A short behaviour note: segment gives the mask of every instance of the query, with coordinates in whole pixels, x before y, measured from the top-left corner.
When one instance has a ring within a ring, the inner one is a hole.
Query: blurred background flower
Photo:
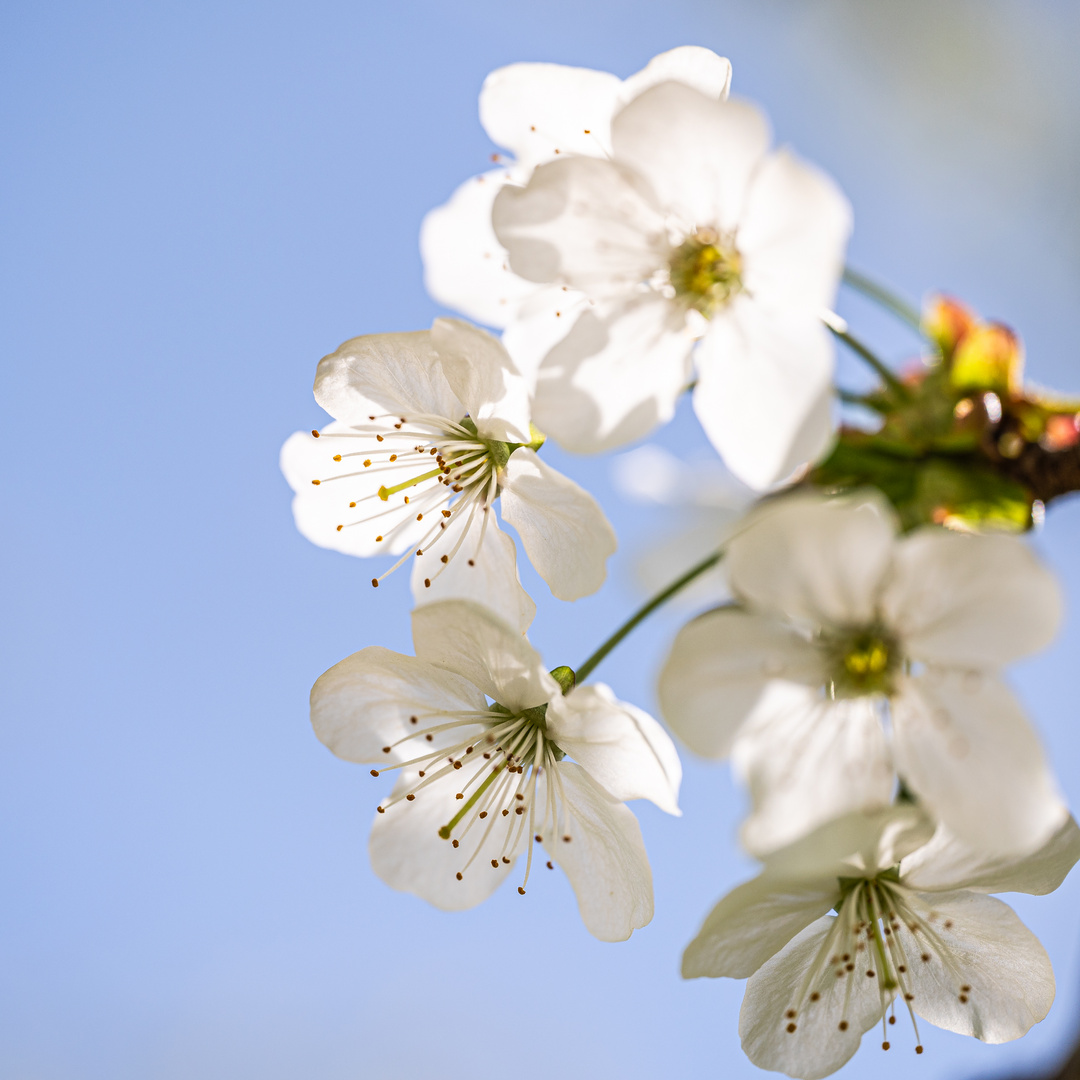
[[[408,650],[408,582],[401,574],[374,593],[356,560],[313,547],[294,530],[276,451],[289,432],[325,422],[310,396],[316,360],[354,334],[427,327],[439,310],[423,291],[417,236],[421,218],[494,153],[476,118],[476,95],[487,71],[515,60],[547,60],[631,74],[662,48],[701,43],[732,59],[736,93],[762,102],[778,136],[836,177],[856,208],[851,261],[910,294],[942,288],[1023,334],[1030,380],[1066,391],[1080,389],[1074,321],[1080,287],[1080,69],[1074,64],[1080,13],[1069,0],[627,0],[378,4],[332,0],[12,3],[0,15],[4,147],[2,285],[5,528],[0,837],[4,882],[0,944],[0,1075],[25,1080],[284,1078],[566,1076],[755,1075],[737,1049],[738,984],[681,983],[678,954],[713,899],[754,871],[734,846],[741,801],[723,768],[688,760],[680,820],[637,806],[657,882],[655,921],[618,948],[590,940],[561,877],[453,917],[387,889],[369,869],[362,841],[378,793],[316,741],[307,722],[308,687],[327,666],[368,643]],[[933,1030],[917,1068],[925,1079],[1053,1072],[1074,1037],[1080,1012],[1080,880],[1045,898],[1008,898],[1052,954],[1059,998],[1048,1019],[1015,1044],[992,1048]],[[577,664],[640,599],[631,585],[633,552],[659,528],[658,516],[619,498],[604,459],[575,459],[552,448],[549,461],[597,495],[621,537],[609,588],[568,609],[523,571],[540,609],[530,635],[551,663]],[[1080,639],[1080,502],[1061,502],[1036,541],[1072,600],[1064,636],[1015,675],[1074,807],[1080,802],[1074,663]],[[681,614],[674,610],[641,628],[597,673],[622,698],[653,709],[653,679]],[[898,362],[917,351],[910,333],[848,294],[840,307],[855,332]],[[554,1006],[519,1053],[507,1027],[476,1028],[505,994]],[[846,1074],[909,1078],[915,1055],[900,1044],[887,1055],[868,1045]],[[707,448],[686,407],[656,441],[686,461]],[[871,380],[845,356],[840,381],[856,390]]]

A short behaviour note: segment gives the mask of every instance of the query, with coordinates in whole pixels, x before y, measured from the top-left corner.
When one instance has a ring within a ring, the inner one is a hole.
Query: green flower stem
[[[843,274],[843,280],[848,286],[880,304],[922,335],[921,319],[917,310],[891,291],[851,268],[846,267]]]
[[[695,579],[719,563],[725,553],[721,550],[712,554],[686,572],[679,578],[651,599],[633,615],[591,654],[575,671],[577,685],[582,684],[591,673],[602,661],[624,638],[653,612]]]
[[[850,391],[840,387],[836,387],[835,392],[840,401],[849,404],[859,405],[879,412],[882,411],[881,403],[876,401],[870,396]]]
[[[830,325],[831,332],[842,341],[866,363],[872,368],[889,388],[900,400],[905,401],[910,400],[910,393],[908,389],[882,360],[877,357],[869,348],[845,330],[840,330]]]

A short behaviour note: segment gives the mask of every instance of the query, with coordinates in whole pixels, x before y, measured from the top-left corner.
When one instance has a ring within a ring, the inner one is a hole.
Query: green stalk
[[[576,682],[580,685],[615,647],[634,629],[652,613],[696,578],[719,563],[725,553],[721,550],[712,554],[692,568],[646,603],[607,639],[575,670]]]
[[[843,280],[848,286],[884,307],[921,334],[922,326],[919,313],[910,305],[891,291],[851,268],[846,267],[843,274]]]
[[[909,390],[898,378],[893,371],[865,345],[847,331],[830,326],[830,330],[836,337],[842,341],[866,363],[870,366],[896,396],[903,401],[909,400],[910,396]]]

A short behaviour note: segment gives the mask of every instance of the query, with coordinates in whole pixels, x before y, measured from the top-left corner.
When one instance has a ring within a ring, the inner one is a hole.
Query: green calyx
[[[727,305],[734,295],[742,289],[742,261],[738,250],[712,229],[700,229],[672,251],[668,265],[669,281],[678,299],[708,318]]]
[[[535,452],[539,450],[546,440],[546,436],[542,433],[530,422],[530,442],[505,442],[497,440],[484,439],[479,434],[477,426],[471,417],[466,416],[458,423],[484,444],[489,458],[496,472],[501,472],[505,467],[510,457],[516,450],[524,447]]]

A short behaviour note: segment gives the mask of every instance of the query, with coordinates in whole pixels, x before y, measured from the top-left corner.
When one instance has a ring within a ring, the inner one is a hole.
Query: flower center
[[[833,691],[843,696],[892,693],[895,674],[901,665],[902,655],[895,640],[880,627],[869,627],[824,637],[823,643],[829,655]]]
[[[348,431],[311,434],[349,447],[331,457],[340,470],[312,481],[314,486],[334,485],[328,494],[340,511],[339,523],[332,527],[339,533],[359,528],[372,531],[367,540],[404,554],[390,569],[371,582],[375,586],[412,556],[419,556],[435,547],[438,560],[424,583],[428,585],[459,550],[477,510],[486,511],[498,493],[498,476],[516,446],[479,437],[475,423],[467,417],[458,422],[435,416],[407,417],[392,415],[370,416],[367,423],[354,423]],[[465,523],[452,540],[444,539],[453,520]],[[475,559],[480,546],[468,554]]]
[[[546,703],[514,714],[496,702],[487,711],[425,717],[445,723],[421,724],[421,716],[409,717],[415,729],[383,751],[388,754],[403,745],[414,744],[421,752],[382,770],[371,769],[372,777],[391,769],[408,768],[417,770],[417,780],[378,806],[380,815],[396,804],[414,802],[425,788],[456,773],[464,781],[455,796],[458,808],[438,830],[440,839],[450,841],[455,849],[470,836],[472,853],[455,874],[460,882],[482,851],[488,853],[490,866],[496,870],[511,863],[527,830],[539,842],[545,832],[569,844],[571,840],[569,819],[556,808],[557,781],[540,784],[565,753],[547,736]],[[517,890],[524,895],[531,869],[533,844],[527,844],[528,858],[523,881]],[[446,732],[454,732],[450,745],[426,750],[425,743],[446,740]]]
[[[710,228],[701,228],[691,235],[671,253],[668,264],[669,280],[676,297],[689,307],[696,309],[708,319],[729,303],[742,288],[742,258],[734,242]]]
[[[792,1002],[781,1018],[782,1030],[793,1037],[811,1010],[825,1011],[835,1032],[844,1033],[851,1029],[850,1015],[859,1008],[851,1000],[868,983],[879,995],[884,1051],[889,1049],[888,1027],[896,1023],[896,1000],[900,1000],[907,1009],[914,1032],[916,1053],[923,1053],[914,1009],[916,982],[912,975],[921,968],[937,965],[932,977],[937,984],[952,984],[960,1005],[969,1005],[973,991],[969,979],[961,972],[962,952],[953,946],[954,920],[942,917],[901,884],[897,867],[868,878],[839,878],[841,898],[835,909],[836,915],[801,985],[793,989]]]

